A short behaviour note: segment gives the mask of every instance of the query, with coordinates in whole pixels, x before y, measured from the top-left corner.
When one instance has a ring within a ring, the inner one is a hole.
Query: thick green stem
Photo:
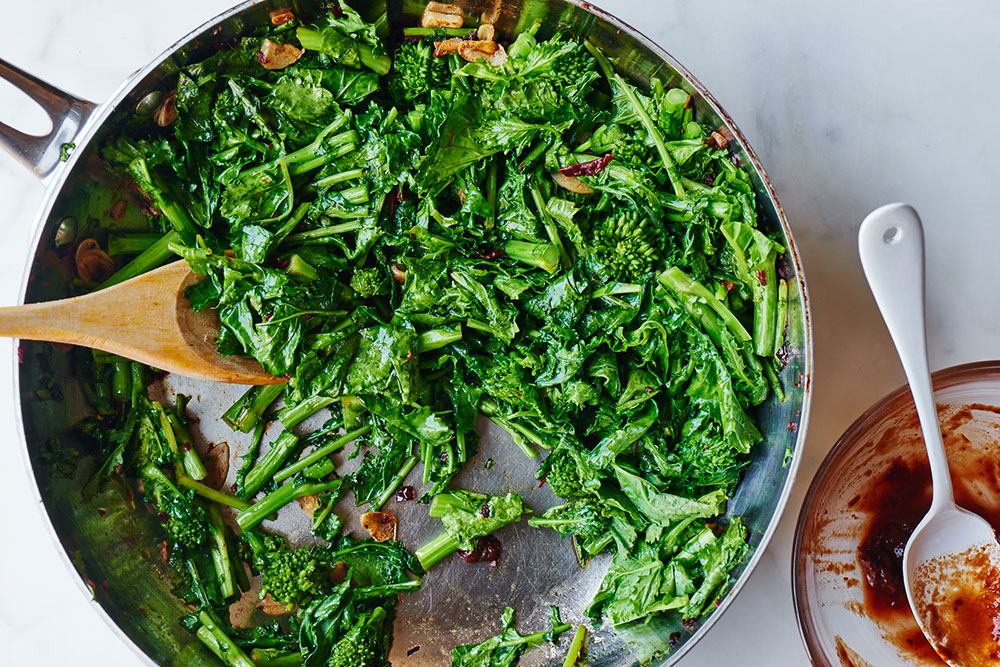
[[[286,505],[305,496],[323,493],[339,488],[343,482],[342,478],[327,482],[305,483],[300,484],[290,483],[280,486],[246,510],[239,513],[236,518],[237,524],[243,532],[251,529]]]
[[[586,626],[581,624],[577,628],[568,650],[567,654],[562,667],[575,667],[578,663],[579,659],[586,649],[587,630]]]
[[[286,408],[279,412],[278,417],[282,424],[287,429],[291,429],[312,415],[333,403],[336,399],[324,396],[313,396],[303,401],[292,407]]]
[[[226,534],[226,527],[217,505],[208,506],[208,512],[211,540],[211,555],[221,593],[224,599],[235,595],[236,589]]]
[[[441,348],[458,341],[462,340],[462,332],[461,325],[457,324],[450,328],[442,328],[426,331],[419,334],[417,339],[418,353],[423,353]]]
[[[560,248],[554,244],[514,240],[507,243],[504,250],[508,257],[543,270],[550,274],[555,272],[559,266],[560,258]]]
[[[412,470],[418,461],[417,457],[412,456],[405,460],[403,464],[391,481],[377,498],[372,501],[369,507],[369,511],[377,511],[391,498],[402,485],[406,477]]]
[[[459,544],[458,540],[446,532],[443,532],[435,538],[428,542],[418,549],[415,553],[421,565],[425,571],[429,569],[442,560],[457,551]]]
[[[106,288],[125,281],[159,267],[166,263],[167,261],[176,257],[168,245],[182,242],[181,236],[176,230],[171,230],[163,236],[98,287],[98,290]]]
[[[222,419],[233,429],[246,433],[253,430],[267,409],[284,391],[285,385],[265,385],[261,386],[253,386],[223,414]]]
[[[316,449],[292,464],[281,470],[274,475],[275,482],[279,483],[300,472],[343,448],[348,444],[370,432],[371,428],[368,424],[347,433],[326,445]]]
[[[161,239],[161,235],[154,233],[146,233],[132,232],[128,233],[110,234],[108,240],[108,254],[113,257],[120,255],[136,255],[140,254],[148,249]]]
[[[270,480],[284,462],[298,446],[299,438],[292,431],[286,430],[272,443],[270,448],[246,476],[242,493],[242,498],[250,498]]]
[[[202,624],[196,633],[199,639],[228,667],[256,667],[242,649],[237,645],[224,633],[211,613],[207,611],[201,611],[198,616],[199,620]]]
[[[543,227],[550,240],[557,248],[563,269],[571,267],[571,260],[562,242],[558,229],[549,212],[541,193],[536,185],[530,185],[529,190],[532,198],[539,213]]]
[[[200,496],[215,503],[228,506],[241,511],[248,508],[250,504],[240,499],[212,488],[183,474],[177,474],[177,481],[179,485],[192,490]]]

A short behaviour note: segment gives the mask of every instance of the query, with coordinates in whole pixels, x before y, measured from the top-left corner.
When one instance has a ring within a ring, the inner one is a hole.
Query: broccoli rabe
[[[557,637],[571,628],[570,624],[562,623],[556,608],[551,607],[551,628],[547,631],[538,632],[522,636],[514,626],[514,610],[508,606],[502,615],[503,632],[479,644],[456,646],[452,653],[452,667],[512,667],[518,664],[521,656],[530,649],[537,647],[548,641],[554,641]]]
[[[404,102],[415,100],[433,89],[446,87],[451,76],[448,58],[435,58],[430,44],[426,41],[402,42],[394,53],[392,69],[389,75],[390,89],[399,101]]]
[[[279,536],[248,531],[244,534],[243,538],[250,548],[254,565],[261,575],[261,585],[259,593],[261,599],[269,594],[271,598],[291,609],[302,604],[315,596],[328,592],[331,587],[329,576],[331,569],[327,562],[308,548],[289,548],[284,539]]]
[[[477,548],[479,539],[508,524],[518,521],[526,511],[520,496],[510,493],[503,496],[490,496],[460,489],[451,489],[434,496],[430,506],[430,515],[441,519],[445,530],[442,534],[427,543],[415,552],[422,567],[426,570],[444,558],[458,550],[471,551]]]
[[[606,218],[595,230],[595,247],[599,258],[611,271],[614,278],[636,279],[655,270],[658,264],[658,251],[652,242],[657,236],[647,219],[628,214],[623,214],[618,216]]]
[[[209,535],[208,518],[204,510],[194,502],[194,491],[181,491],[157,465],[150,463],[143,467],[141,474],[146,498],[152,503],[167,534],[174,543],[186,549],[193,549],[204,543]]]
[[[328,667],[381,667],[385,662],[388,635],[383,630],[383,624],[388,615],[384,607],[378,607],[365,617],[335,644],[331,652]]]
[[[377,295],[381,295],[387,293],[388,285],[388,280],[385,274],[379,269],[375,267],[363,267],[354,270],[349,286],[363,298],[367,299]]]

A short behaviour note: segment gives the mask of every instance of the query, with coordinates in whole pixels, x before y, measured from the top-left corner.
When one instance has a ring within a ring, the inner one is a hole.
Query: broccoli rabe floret
[[[329,576],[331,568],[324,560],[307,548],[292,549],[288,547],[283,538],[275,535],[261,535],[251,530],[244,534],[244,539],[250,547],[254,566],[261,575],[260,598],[270,594],[271,598],[291,608],[298,606],[315,596],[327,592],[331,587]]]
[[[634,279],[655,270],[659,257],[657,249],[650,241],[656,238],[656,232],[646,219],[627,214],[607,218],[595,231],[595,245],[599,257],[617,279]]]
[[[563,447],[552,451],[546,458],[539,472],[555,495],[565,498],[578,498],[593,494],[600,486],[600,481],[597,472],[584,455],[572,449]]]
[[[166,532],[171,541],[184,548],[190,549],[203,544],[209,533],[208,519],[204,509],[194,503],[194,491],[183,492],[154,464],[146,464],[141,473],[146,498],[155,508]]]
[[[385,662],[386,635],[383,631],[383,624],[387,616],[386,610],[382,607],[378,607],[351,629],[333,648],[331,652],[328,667],[381,667]]]
[[[434,58],[431,44],[424,41],[403,42],[393,54],[393,64],[390,79],[390,88],[394,95],[402,101],[414,100],[434,88],[447,87],[451,75],[447,57]]]
[[[575,500],[569,503],[552,507],[540,516],[529,518],[528,523],[533,527],[550,527],[561,535],[574,535],[582,541],[600,540],[606,535],[610,525],[610,520],[604,514],[595,500]]]
[[[364,267],[355,269],[349,286],[363,298],[368,298],[386,293],[387,281],[386,277],[382,271],[374,267]]]

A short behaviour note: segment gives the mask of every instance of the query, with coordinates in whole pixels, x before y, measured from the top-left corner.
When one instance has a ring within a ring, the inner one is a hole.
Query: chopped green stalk
[[[298,446],[300,438],[290,431],[285,429],[272,444],[270,448],[250,471],[245,478],[242,498],[250,498],[260,490],[275,474],[284,462]]]
[[[289,275],[301,282],[312,282],[318,279],[319,275],[314,267],[309,264],[297,254],[293,254],[288,257],[289,263],[286,270]]]
[[[303,658],[301,653],[297,651],[289,651],[278,649],[268,649],[254,648],[250,653],[251,658],[257,667],[296,667],[303,664]]]
[[[334,57],[339,56],[345,42],[351,43],[350,48],[355,49],[361,64],[381,75],[385,75],[389,72],[392,61],[388,55],[376,55],[371,46],[347,36],[332,28],[328,28],[323,31],[319,31],[304,27],[300,27],[295,31],[302,47],[308,50],[325,53]]]
[[[217,505],[211,503],[208,507],[209,529],[212,544],[211,551],[212,559],[220,589],[223,598],[228,598],[236,594],[236,588],[233,573],[234,565],[231,561],[226,534],[226,527]]]
[[[364,169],[356,168],[328,176],[318,180],[314,181],[312,185],[318,190],[321,190],[340,183],[360,178],[364,176]]]
[[[369,511],[377,511],[391,498],[402,485],[406,477],[415,466],[419,459],[416,457],[412,456],[405,460],[403,464],[391,481],[377,498],[370,503]]]
[[[203,610],[197,615],[201,625],[196,633],[199,639],[228,667],[257,667],[236,643],[232,641],[219,627],[217,622],[210,612]]]
[[[788,313],[788,284],[786,280],[781,279],[778,286],[778,292],[777,297],[778,301],[777,308],[777,315],[775,325],[775,341],[774,348],[776,351],[781,349],[785,342]]]
[[[274,482],[279,483],[311,466],[341,449],[358,438],[368,434],[371,430],[370,425],[366,425],[347,433],[333,441],[316,449],[289,466],[281,470],[274,475]]]
[[[192,490],[199,495],[207,500],[239,510],[243,510],[249,507],[250,504],[240,499],[212,488],[183,474],[178,473],[176,477],[179,485]]]
[[[118,284],[159,267],[177,256],[168,246],[182,242],[181,235],[175,230],[170,230],[157,241],[151,245],[139,255],[114,274],[96,289],[100,290]]]
[[[423,332],[418,335],[417,343],[418,353],[422,353],[427,352],[441,348],[458,341],[462,340],[462,330],[460,325],[457,324],[449,328],[444,327]]]
[[[407,27],[403,29],[403,35],[407,37],[430,37],[434,36],[457,37],[464,37],[475,31],[473,27],[446,28],[412,27]]]
[[[525,440],[547,449],[551,447],[536,434],[522,425],[501,416],[497,404],[490,400],[484,398],[480,404],[480,410],[495,423],[509,433],[516,444],[528,458],[535,458],[537,453]]]
[[[423,545],[415,553],[420,563],[424,570],[428,570],[442,560],[454,553],[458,550],[458,539],[444,532]]]
[[[150,233],[131,232],[129,233],[119,233],[109,235],[108,242],[108,254],[113,257],[120,255],[138,255],[145,251],[162,238],[162,234]]]
[[[332,237],[356,231],[360,228],[360,221],[356,220],[350,220],[350,221],[326,227],[319,228],[289,235],[285,240],[287,244],[307,244],[310,242],[322,242]]]
[[[116,358],[113,364],[112,387],[112,397],[117,402],[123,403],[131,401],[131,362],[122,358]]]
[[[181,452],[184,469],[187,475],[196,480],[202,480],[207,476],[207,472],[194,444],[190,431],[179,415],[174,413],[165,413],[170,427],[176,438],[177,446]],[[177,396],[177,410],[183,410],[183,406],[186,402],[182,396]]]
[[[571,265],[571,260],[563,244],[556,224],[552,218],[537,185],[532,185],[528,188],[537,209],[542,222],[543,227],[552,244],[556,245],[563,268],[569,268]]]
[[[642,285],[623,283],[613,283],[597,289],[591,294],[591,298],[596,299],[616,295],[640,293],[644,289]]]
[[[253,430],[269,406],[286,390],[284,385],[276,384],[272,385],[254,386],[250,387],[244,395],[225,412],[222,417],[225,422],[235,430],[247,433]]]
[[[497,207],[497,192],[500,161],[496,156],[490,160],[487,173],[486,196],[490,211],[489,217],[484,220],[484,227],[487,229],[492,229],[495,223]]]
[[[581,624],[577,628],[568,650],[567,654],[562,667],[576,667],[580,658],[586,651],[587,627]]]
[[[127,170],[133,177],[144,193],[151,198],[166,220],[185,242],[190,242],[197,233],[197,227],[187,210],[179,203],[168,198],[168,188],[154,171],[150,169],[145,159],[140,157],[132,161]]]
[[[688,276],[684,271],[677,267],[672,267],[658,275],[659,281],[673,291],[682,294],[691,296],[703,302],[715,312],[725,323],[734,336],[740,341],[751,341],[751,336],[739,320],[725,304],[714,296],[706,287]]]
[[[300,423],[314,414],[333,403],[336,399],[323,396],[314,396],[303,401],[294,406],[285,408],[278,413],[278,418],[286,429],[292,429]]]
[[[560,251],[558,246],[548,243],[536,243],[525,241],[514,240],[507,243],[504,250],[508,257],[541,269],[549,273],[554,273],[559,266],[560,258]]]
[[[251,529],[286,505],[300,498],[310,495],[318,494],[337,489],[343,482],[342,478],[326,482],[311,482],[297,483],[291,482],[280,486],[247,509],[239,513],[236,518],[237,524],[243,532]]]

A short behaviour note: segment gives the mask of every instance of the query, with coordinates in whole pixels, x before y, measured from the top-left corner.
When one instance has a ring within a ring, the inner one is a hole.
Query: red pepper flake
[[[24,352],[22,347],[18,345],[17,351],[18,363],[22,365],[24,358]]]
[[[127,207],[127,202],[123,199],[117,199],[109,210],[108,215],[111,219],[119,222],[123,220]]]
[[[788,432],[793,433],[797,432],[797,424],[794,422],[788,422],[787,427]]]
[[[98,507],[97,512],[101,518],[105,517],[107,514],[107,510],[104,508],[99,508]]]
[[[602,157],[586,162],[566,166],[558,169],[558,172],[569,177],[589,176],[601,174],[613,158],[612,153],[607,153]]]
[[[735,287],[735,285],[732,281],[724,280],[723,279],[722,284],[725,289],[727,293],[732,291]]]
[[[767,286],[767,279],[765,271],[761,270],[756,273],[756,277],[762,286]]]
[[[484,518],[489,518],[491,515],[491,509],[488,502],[484,502],[479,510],[479,514]]]

